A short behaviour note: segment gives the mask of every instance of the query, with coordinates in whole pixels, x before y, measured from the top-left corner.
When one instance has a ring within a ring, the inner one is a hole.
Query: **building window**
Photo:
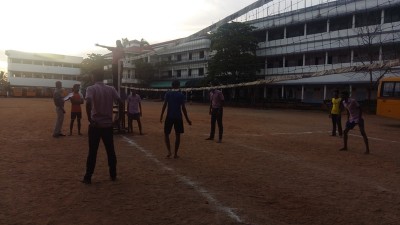
[[[397,43],[397,44],[386,45],[382,46],[382,59],[385,60],[392,60],[400,58],[400,44]]]
[[[349,16],[344,16],[333,18],[330,19],[329,27],[329,31],[335,31],[347,29],[351,29],[352,28],[352,24],[353,16],[351,15],[347,15]]]
[[[189,77],[192,76],[192,69],[188,69],[188,75]]]
[[[354,57],[353,61],[356,62],[363,62],[378,61],[379,59],[379,46],[369,47],[365,47],[361,46],[360,48],[354,50]]]
[[[23,64],[33,64],[33,61],[32,60],[24,59],[22,61]]]
[[[198,71],[199,71],[198,75],[201,76],[205,75],[204,74],[204,68],[199,68]]]
[[[286,37],[288,38],[300,36],[304,36],[304,25],[302,24],[298,24],[300,25],[296,25],[288,26],[286,29]]]
[[[325,20],[320,20],[322,21],[318,21],[307,23],[307,35],[309,35],[321,33],[327,32],[327,21]]]
[[[303,54],[299,54],[295,55],[289,55],[285,57],[285,67],[292,67],[299,66],[303,66]]]
[[[389,23],[396,22],[400,21],[400,6],[396,6],[398,7],[393,7],[385,9],[385,12],[384,23]]]
[[[181,70],[176,70],[176,75],[177,77],[181,77]]]
[[[43,65],[43,61],[35,60],[34,59],[33,64],[36,65],[42,66]]]
[[[306,54],[306,65],[324,65],[325,63],[325,52],[321,52],[319,53],[312,53]]]
[[[172,70],[169,70],[168,73],[168,77],[171,78],[172,76]]]
[[[268,33],[268,41],[278,40],[280,39],[284,39],[284,29],[282,26],[281,28],[277,28],[269,30]]]
[[[205,55],[204,52],[205,51],[200,51],[199,56],[200,59],[203,59]]]
[[[181,61],[182,59],[182,55],[178,54],[180,55],[177,55],[177,61]]]
[[[266,30],[258,30],[260,31],[256,31],[255,30],[254,35],[256,38],[258,42],[265,42],[266,40]]]
[[[189,53],[189,60],[192,60],[192,53]]]
[[[42,74],[34,73],[33,76],[33,78],[36,78],[43,79],[43,75]]]
[[[375,25],[381,24],[381,12],[380,10],[376,10],[376,11],[365,12],[363,13],[359,13],[355,15],[355,27],[359,27]]]
[[[53,79],[53,75],[51,74],[44,74],[43,77],[45,79]]]
[[[351,51],[349,50],[335,50],[337,51],[332,51],[328,52],[328,64],[333,64],[350,63],[351,61]]]
[[[281,57],[270,57],[272,58],[267,58],[267,68],[282,68],[283,66],[283,58]]]
[[[53,62],[51,62],[45,61],[44,64],[46,66],[53,66]]]
[[[68,75],[64,75],[63,78],[63,80],[73,80],[73,77]]]

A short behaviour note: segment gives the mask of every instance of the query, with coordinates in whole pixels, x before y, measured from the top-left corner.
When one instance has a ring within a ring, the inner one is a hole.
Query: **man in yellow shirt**
[[[336,128],[337,128],[339,136],[342,137],[342,130],[341,119],[342,103],[341,105],[342,100],[339,96],[339,92],[337,89],[334,93],[334,96],[331,101],[330,113],[329,116],[331,118],[332,122],[332,136],[336,136]]]

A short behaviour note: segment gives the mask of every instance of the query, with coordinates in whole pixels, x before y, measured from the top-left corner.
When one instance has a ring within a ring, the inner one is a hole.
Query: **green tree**
[[[244,23],[232,22],[223,25],[214,33],[210,34],[211,44],[210,49],[212,52],[212,56],[208,62],[208,75],[207,79],[209,82],[223,84],[231,84],[252,81],[256,79],[256,73],[259,69],[259,60],[256,55],[256,51],[258,46],[258,41],[254,33],[255,28]]]
[[[129,44],[129,39],[127,38],[121,38],[121,42],[124,48],[125,47],[126,48]]]
[[[107,60],[101,55],[92,53],[87,55],[88,57],[83,59],[81,63],[81,74],[79,78],[81,82],[81,87],[84,91],[88,85],[89,87],[92,83],[90,76],[91,71],[95,69],[103,69],[104,67],[107,63]],[[111,75],[106,73],[107,77]]]
[[[140,59],[135,61],[135,70],[136,78],[141,80],[148,84],[149,83],[154,79],[154,76],[156,69],[154,65],[150,63],[144,62],[144,61]]]
[[[149,42],[146,41],[146,40],[142,38],[140,41],[140,47],[149,46],[150,45]]]

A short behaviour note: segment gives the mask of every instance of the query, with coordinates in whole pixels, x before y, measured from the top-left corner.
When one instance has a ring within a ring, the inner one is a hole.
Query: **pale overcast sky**
[[[123,0],[0,0],[0,6],[2,18],[0,40],[0,69],[4,70],[6,58],[4,50],[14,50],[30,52],[52,53],[79,56],[83,57],[91,53],[106,53],[106,50],[94,46],[95,43],[114,46],[117,39],[126,38],[131,40],[143,38],[152,44],[188,36],[216,22],[256,1],[254,0]]]

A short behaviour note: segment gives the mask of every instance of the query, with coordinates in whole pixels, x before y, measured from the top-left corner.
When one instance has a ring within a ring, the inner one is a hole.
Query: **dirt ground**
[[[55,110],[51,99],[0,98],[0,224],[46,224],[50,225],[71,224],[97,225],[101,224],[168,225],[234,224],[275,225],[295,224],[316,225],[340,224],[349,225],[400,225],[400,121],[369,115],[365,115],[366,129],[370,141],[371,155],[364,155],[364,145],[357,128],[349,133],[349,152],[338,151],[342,146],[342,139],[330,136],[330,122],[327,113],[318,111],[274,110],[262,110],[226,107],[224,113],[224,135],[223,144],[205,140],[209,132],[208,106],[200,104],[187,105],[189,115],[194,125],[185,124],[185,133],[182,137],[179,159],[165,159],[166,149],[163,140],[163,126],[159,121],[162,102],[143,101],[143,115],[142,119],[145,135],[139,137],[136,123],[134,133],[114,135],[118,162],[118,179],[116,183],[109,180],[107,161],[103,144],[99,150],[97,163],[91,186],[82,184],[88,148],[87,131],[87,117],[83,118],[83,136],[77,136],[76,125],[72,136],[53,138],[52,133],[55,122]],[[66,114],[62,131],[68,134],[70,104],[66,103]],[[171,134],[171,144],[175,137]]]

